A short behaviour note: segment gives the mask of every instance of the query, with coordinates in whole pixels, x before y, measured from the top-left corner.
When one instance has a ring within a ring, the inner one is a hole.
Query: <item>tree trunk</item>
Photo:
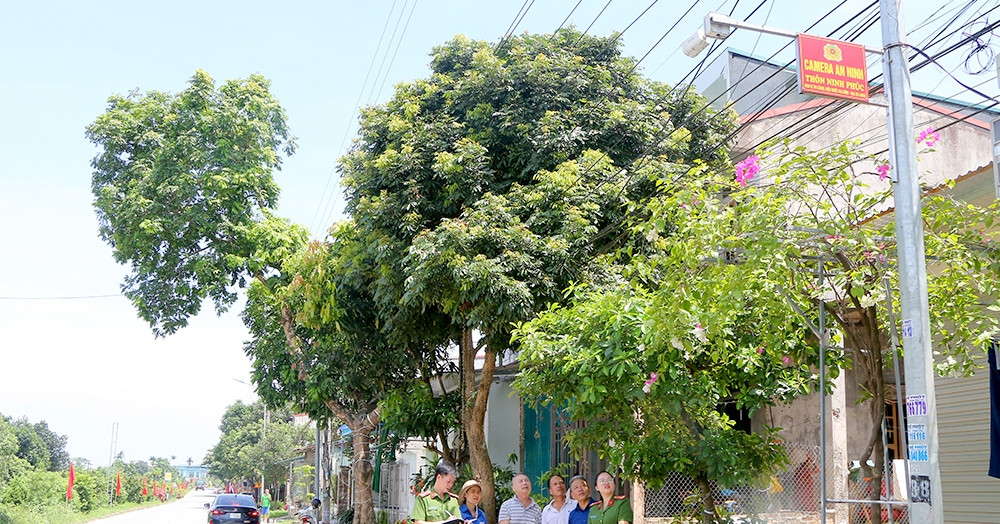
[[[353,524],[375,524],[372,483],[374,470],[371,454],[371,446],[372,434],[377,426],[380,417],[377,411],[363,415],[358,413],[348,425],[352,431],[352,463],[354,491],[353,518]]]
[[[714,497],[707,476],[703,475],[698,475],[695,480],[701,494],[702,503],[701,520],[702,524],[713,524],[717,521]]]
[[[638,478],[632,481],[632,495],[631,499],[633,514],[633,524],[645,524],[645,515],[644,511],[645,507],[645,484]]]
[[[495,354],[489,343],[485,344],[485,351],[479,386],[475,385],[475,372],[474,368],[477,349],[473,342],[471,328],[465,328],[460,343],[460,356],[463,378],[462,419],[468,444],[468,449],[473,473],[481,484],[482,490],[481,506],[491,522],[496,522],[497,512],[493,466],[488,453],[485,431],[485,417],[490,388],[495,367]]]
[[[353,524],[375,524],[372,483],[373,477],[373,469],[371,457],[371,445],[372,433],[376,428],[380,420],[380,411],[376,405],[356,412],[350,410],[335,399],[327,399],[324,403],[333,415],[348,425],[352,432],[353,440],[352,466],[353,470],[355,502],[354,507]],[[282,325],[290,354],[294,360],[292,365],[300,379],[306,381],[310,375],[302,362],[301,341],[295,333],[293,313],[287,305],[282,305]]]

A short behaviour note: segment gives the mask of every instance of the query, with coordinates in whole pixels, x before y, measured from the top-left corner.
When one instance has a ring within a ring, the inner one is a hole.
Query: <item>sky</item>
[[[119,290],[127,268],[114,263],[111,248],[99,239],[90,189],[91,161],[98,151],[84,136],[84,128],[105,110],[108,96],[136,90],[181,91],[197,69],[204,69],[219,83],[259,72],[271,80],[271,91],[284,106],[299,149],[275,176],[283,191],[277,213],[305,226],[317,237],[344,212],[335,166],[356,132],[357,107],[388,100],[394,84],[427,76],[430,49],[458,34],[497,43],[519,17],[515,32],[550,33],[564,21],[600,36],[623,30],[623,53],[642,58],[642,73],[673,85],[699,62],[680,53],[679,44],[696,30],[707,11],[733,12],[734,18],[803,32],[837,3],[784,0],[723,1],[633,0],[409,0],[264,2],[255,0],[177,0],[172,2],[0,0],[0,415],[46,422],[53,431],[67,437],[69,454],[106,466],[114,448],[130,461],[158,456],[199,463],[219,438],[218,426],[227,405],[257,399],[250,381],[251,366],[241,347],[248,336],[235,309],[218,316],[209,305],[179,333],[157,340]],[[972,10],[961,11],[968,1],[903,0],[905,28],[928,19],[927,32],[953,16],[996,8],[997,1],[975,1]],[[929,68],[913,77],[914,90],[979,102],[953,81]],[[767,58],[787,40],[738,30],[725,45]],[[824,36],[870,3],[849,0],[810,32]],[[973,77],[956,70],[966,83],[997,95],[995,72]],[[879,47],[881,40],[877,23],[858,42]],[[876,61],[868,76],[882,72]],[[794,57],[787,49],[777,59]]]

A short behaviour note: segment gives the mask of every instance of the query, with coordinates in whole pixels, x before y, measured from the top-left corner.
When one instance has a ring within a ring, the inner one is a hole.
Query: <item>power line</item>
[[[410,12],[404,25],[403,30],[396,44],[396,48],[394,50],[382,82],[376,95],[377,100],[380,96],[383,88],[387,80],[393,64],[404,37],[417,4],[417,0],[414,0]]]
[[[928,47],[954,23],[955,19],[971,5],[971,3],[963,7],[959,14],[937,31],[936,33],[925,38],[921,47]],[[942,18],[946,15],[934,16],[941,12],[944,6],[943,6],[914,29],[909,31],[907,35],[912,35],[919,29],[929,24],[931,20]],[[829,115],[840,111],[840,114],[830,119],[834,122],[846,117],[848,113],[845,109],[850,106],[841,104],[836,111],[828,112]],[[773,134],[767,139],[754,146],[755,149],[768,140],[772,139],[778,135],[783,134],[793,127],[789,126]],[[887,138],[887,130],[886,133],[876,135],[867,140],[865,143],[872,143]],[[808,132],[809,128],[802,126],[795,126],[798,130],[791,135],[794,138]],[[847,139],[850,139],[858,137],[857,131],[865,124],[861,121],[849,135]],[[810,117],[825,109],[821,107],[812,111],[807,117]],[[870,79],[870,84],[882,76],[877,74],[874,78]],[[978,15],[978,12],[972,15],[974,19],[985,15]],[[941,82],[943,78],[935,87],[931,89],[931,94]],[[878,88],[873,88],[872,90],[873,94]],[[773,129],[777,126],[772,126],[768,129]],[[874,131],[871,130],[865,133],[870,133]]]
[[[512,38],[515,33],[517,28],[523,20],[527,13],[533,5],[535,0],[525,0],[521,7],[501,39],[495,48],[496,50],[500,50]]]
[[[927,53],[916,46],[909,45],[914,51],[911,56],[922,56],[926,59],[921,63],[921,67],[932,62],[944,71],[947,76],[951,78],[964,87],[969,88],[965,84],[960,81],[952,72],[947,70],[940,64],[939,59],[959,49],[962,45],[976,40],[984,32],[980,31],[974,34],[967,35],[958,43],[944,50],[939,52],[932,57],[927,55]],[[944,41],[937,38],[942,32],[954,22],[954,19],[948,22],[942,29],[938,31],[936,35],[931,36],[925,39],[925,43],[929,41],[935,43]],[[863,144],[872,144],[887,138],[887,130],[886,132],[877,134],[867,139]],[[970,89],[978,95],[990,100],[995,100],[995,98],[990,97],[974,89]],[[978,12],[973,14],[971,20],[975,18],[979,18],[993,11],[992,9],[983,15],[979,15]],[[934,90],[939,86],[940,86],[944,79],[943,78],[927,95],[932,95]],[[799,126],[799,130],[795,133],[805,133],[808,129]],[[778,135],[783,133],[783,130],[771,136],[768,140]],[[848,138],[853,138],[857,136],[854,131]],[[969,115],[958,121],[964,121],[972,115]],[[855,129],[855,131],[861,127],[862,123],[858,123],[860,124]],[[850,105],[845,105],[840,108],[842,110]],[[953,122],[947,125],[953,125],[958,122]],[[844,114],[840,118],[847,114],[845,110]],[[886,150],[884,150],[876,154],[880,154]],[[967,108],[972,107],[970,103]],[[976,113],[986,110],[982,109]],[[962,93],[960,93],[954,96],[957,96]],[[797,136],[794,133],[792,136]]]
[[[608,0],[608,1],[583,32],[578,40],[575,45],[577,45],[581,42],[583,38],[590,30],[597,21],[603,14],[608,7],[612,2],[614,0]]]
[[[578,0],[577,2],[564,19],[561,23],[552,34],[552,38],[554,38],[556,33],[558,33],[564,26],[576,10],[579,7],[583,0]]]
[[[399,25],[405,12],[409,0],[405,0],[398,16],[388,44],[382,57],[378,72],[372,85],[367,99],[367,103],[370,104],[374,101],[373,95],[375,90],[375,86],[378,82],[379,78],[384,70],[387,77],[388,73],[384,66],[389,54],[389,49],[395,39],[395,36],[399,28]]]
[[[397,0],[394,0],[387,15],[379,40],[374,52],[356,102],[350,115],[338,153],[343,151],[352,130],[355,117],[361,104],[372,71],[380,50],[395,8]],[[325,223],[332,202],[336,202],[338,193],[336,192],[328,198],[327,193],[336,171],[336,165],[330,169],[319,204],[310,225],[310,232],[321,225],[317,221],[321,216]]]

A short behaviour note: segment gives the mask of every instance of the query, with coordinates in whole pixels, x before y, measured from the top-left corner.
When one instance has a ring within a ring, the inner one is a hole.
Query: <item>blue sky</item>
[[[426,76],[429,49],[460,33],[476,39],[498,42],[522,6],[522,0],[381,0],[362,2],[163,1],[0,2],[0,282],[0,414],[47,421],[54,431],[69,436],[69,452],[100,465],[109,461],[112,423],[119,422],[117,448],[130,461],[162,456],[199,461],[218,439],[218,422],[227,404],[255,399],[253,389],[232,379],[249,381],[250,365],[241,348],[247,333],[234,311],[219,317],[207,309],[176,335],[157,341],[118,291],[124,272],[98,237],[90,190],[90,161],[97,151],[84,137],[84,128],[104,110],[108,95],[136,90],[179,91],[197,69],[206,69],[218,82],[259,72],[272,80],[272,92],[282,101],[300,148],[276,177],[283,190],[279,212],[318,234],[343,211],[334,168],[356,126],[355,105],[386,101],[394,83]],[[641,64],[645,74],[674,84],[697,63],[677,50],[709,11],[735,11],[734,18],[745,18],[761,1],[700,1]],[[642,57],[691,4],[666,0],[655,3],[624,35],[624,52]],[[801,31],[837,3],[767,0],[751,21]],[[578,0],[537,0],[528,11],[516,32],[546,33],[556,29]],[[589,32],[601,35],[626,28],[653,0],[614,0]],[[726,44],[766,58],[786,40],[740,31]],[[933,2],[904,0],[905,19],[916,24],[942,8],[941,15],[955,14],[965,2]],[[914,78],[914,89],[954,97],[963,88],[929,70]],[[582,0],[568,22],[585,29],[608,2],[604,0]],[[869,3],[851,0],[812,32],[824,35]],[[965,75],[965,79],[996,95],[997,81]],[[878,24],[859,41],[879,46]],[[975,8],[984,11],[996,2],[977,2]],[[869,76],[882,72],[876,62]]]

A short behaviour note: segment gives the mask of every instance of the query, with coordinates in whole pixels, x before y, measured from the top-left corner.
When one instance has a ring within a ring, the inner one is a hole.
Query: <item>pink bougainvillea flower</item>
[[[933,127],[929,127],[922,131],[921,131],[917,138],[917,143],[923,142],[926,146],[931,147],[940,139],[939,133],[936,132]]]
[[[788,364],[790,362],[790,358],[786,355],[782,357],[782,361],[784,364]]]
[[[885,180],[888,176],[888,174],[891,168],[887,162],[886,164],[881,164],[876,167],[876,170],[879,176],[879,180]]]
[[[650,377],[647,381],[646,379],[643,389],[644,394],[649,394],[651,390],[651,386],[657,381],[658,375],[654,372],[650,372]]]
[[[757,349],[757,353],[760,354],[762,354],[764,349],[762,348],[764,347],[758,347]]]
[[[746,186],[748,181],[756,176],[760,169],[758,163],[760,159],[757,155],[750,155],[735,165],[736,179],[741,186]]]

